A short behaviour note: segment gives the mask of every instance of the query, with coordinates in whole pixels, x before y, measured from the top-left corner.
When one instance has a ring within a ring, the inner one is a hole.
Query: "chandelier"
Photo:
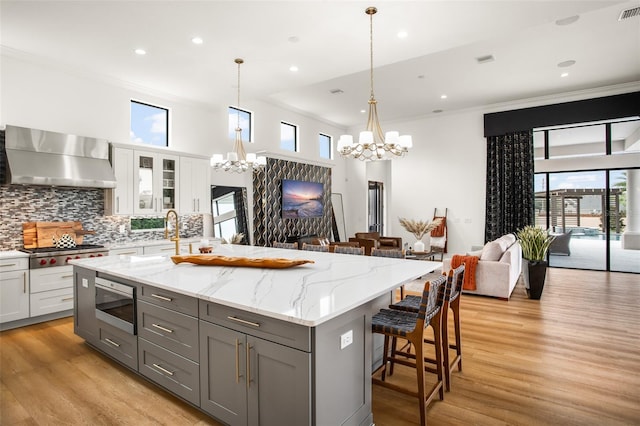
[[[266,157],[262,156],[257,157],[255,153],[246,153],[243,145],[242,136],[242,130],[240,126],[240,65],[244,62],[243,59],[238,58],[234,60],[238,67],[237,102],[236,108],[237,112],[237,124],[235,130],[235,139],[233,151],[227,153],[225,158],[222,154],[213,154],[211,158],[210,163],[214,170],[241,173],[251,170],[256,170],[266,165]]]
[[[374,95],[373,84],[373,16],[378,10],[374,7],[369,7],[364,11],[370,18],[370,97],[368,101],[369,106],[368,119],[365,131],[360,132],[358,143],[354,143],[352,135],[341,135],[337,145],[337,149],[342,156],[346,158],[352,158],[364,161],[377,160],[392,158],[391,155],[401,157],[405,155],[412,146],[412,138],[409,134],[400,136],[397,131],[390,131],[385,133],[383,138],[383,132],[379,123],[377,111],[377,102]]]

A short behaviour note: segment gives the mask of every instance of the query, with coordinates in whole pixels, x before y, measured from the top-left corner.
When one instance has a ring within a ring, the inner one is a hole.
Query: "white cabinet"
[[[111,154],[111,162],[117,184],[116,188],[105,190],[105,215],[132,215],[134,211],[133,206],[134,158],[134,153],[132,149],[117,147],[112,147]]]
[[[67,265],[51,268],[45,268],[32,270],[30,277],[30,316],[33,317],[73,309],[73,269],[72,265]]]
[[[202,213],[206,213],[211,211],[210,202],[210,186],[209,181],[210,171],[209,160],[183,156],[180,159],[179,209],[181,214]]]
[[[28,258],[8,258],[0,260],[0,323],[8,322],[23,319],[29,317],[29,281]]]
[[[123,255],[127,256],[138,255],[142,255],[143,253],[143,248],[141,247],[127,247],[125,248],[110,249],[109,252],[109,256]]]
[[[169,209],[177,208],[177,190],[179,183],[179,156],[139,150],[134,150],[134,166],[133,177],[134,181],[133,192],[133,214],[153,214],[166,213]]]
[[[148,254],[170,254],[175,255],[175,244],[176,243],[172,242],[167,244],[159,244],[144,246],[143,249],[143,254],[147,255]],[[180,254],[189,254],[189,243],[180,243]]]

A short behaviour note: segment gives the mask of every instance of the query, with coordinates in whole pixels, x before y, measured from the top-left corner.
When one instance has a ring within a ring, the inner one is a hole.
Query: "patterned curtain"
[[[534,223],[534,171],[533,132],[529,130],[498,136],[491,136],[487,138],[486,209],[485,242],[493,240],[507,233],[512,233],[523,227]]]

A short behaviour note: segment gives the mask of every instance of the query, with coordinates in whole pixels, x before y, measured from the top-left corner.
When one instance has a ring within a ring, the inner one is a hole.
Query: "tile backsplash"
[[[23,222],[52,221],[81,221],[84,229],[96,231],[96,235],[84,235],[84,244],[121,244],[131,242],[164,239],[164,231],[130,231],[129,216],[104,216],[104,189],[68,188],[13,185],[0,186],[0,250],[10,250],[23,248],[22,226]],[[203,215],[180,215],[181,228],[180,237],[185,238],[203,236]],[[120,225],[125,225],[125,233],[120,233]]]

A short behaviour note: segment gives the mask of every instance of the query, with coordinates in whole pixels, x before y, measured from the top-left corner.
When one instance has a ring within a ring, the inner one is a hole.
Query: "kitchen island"
[[[174,264],[168,256],[114,256],[74,261],[75,290],[74,331],[91,345],[223,422],[232,425],[372,425],[370,373],[381,361],[381,341],[373,341],[370,326],[371,316],[391,301],[392,290],[440,267],[440,263],[234,245],[223,245],[216,249],[216,254],[234,257],[308,259],[315,263],[282,269],[199,266],[190,264]],[[132,334],[96,314],[96,280],[100,289],[107,283],[123,284],[134,289],[135,322]]]

